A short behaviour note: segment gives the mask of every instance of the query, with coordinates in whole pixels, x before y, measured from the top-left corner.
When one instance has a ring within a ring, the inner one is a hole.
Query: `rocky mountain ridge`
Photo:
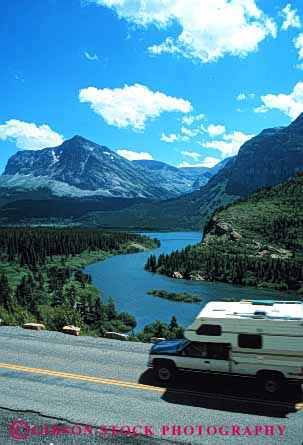
[[[54,148],[46,148],[38,151],[26,150],[18,152],[9,159],[3,175],[9,177],[19,175],[20,180],[25,176],[37,178],[36,182],[38,186],[41,178],[56,181],[78,189],[109,197],[138,197],[156,199],[171,196],[161,186],[155,185],[145,176],[140,168],[136,168],[131,162],[123,158],[113,151],[106,147],[98,145],[79,136],[76,136],[64,142],[61,146]]]
[[[264,130],[258,135],[247,142],[240,149],[226,187],[227,194],[236,194],[240,196],[245,196],[261,188],[274,186],[285,181],[303,169],[303,113],[295,121],[288,126],[268,129]]]
[[[303,112],[296,120],[287,127],[282,127],[264,130],[257,136],[253,138],[242,146],[237,156],[228,160],[223,168],[210,178],[207,184],[196,191],[183,196],[153,204],[145,203],[137,205],[119,212],[109,212],[105,214],[94,215],[94,223],[109,224],[113,227],[130,227],[167,230],[172,229],[184,230],[193,229],[201,230],[211,214],[217,209],[265,187],[270,187],[282,183],[303,170]]]
[[[0,189],[13,189],[20,188],[23,192],[27,189],[32,192],[39,189],[46,188],[55,196],[77,197],[94,196],[133,198],[144,198],[154,200],[160,200],[175,197],[193,191],[193,184],[199,179],[204,185],[213,174],[211,169],[199,169],[191,173],[162,162],[154,161],[129,161],[107,147],[99,145],[80,136],[75,136],[58,147],[39,150],[29,150],[19,151],[8,160],[4,173],[0,178]]]

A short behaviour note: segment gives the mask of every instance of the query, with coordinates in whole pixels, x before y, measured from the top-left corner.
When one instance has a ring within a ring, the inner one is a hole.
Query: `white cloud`
[[[117,150],[117,154],[131,161],[138,160],[153,160],[153,158],[151,154],[147,152],[138,152],[122,149],[124,150]]]
[[[291,27],[295,28],[299,28],[301,27],[301,23],[300,18],[297,13],[297,9],[293,9],[291,4],[287,4],[284,9],[283,8],[280,14],[284,19],[281,29],[286,31],[287,29]]]
[[[233,156],[237,154],[240,148],[247,140],[251,139],[255,135],[247,135],[239,131],[235,131],[229,134],[225,134],[221,140],[216,140],[208,142],[202,142],[198,143],[205,148],[214,149],[220,151],[224,157]]]
[[[198,135],[199,134],[199,130],[197,129],[190,129],[185,127],[181,127],[181,133],[190,138],[192,138]]]
[[[185,52],[182,51],[181,47],[180,47],[174,43],[176,42],[171,37],[167,37],[161,44],[157,45],[153,45],[148,48],[148,51],[153,55],[161,55],[162,53],[179,54],[185,56],[183,57],[188,57]]]
[[[181,121],[183,125],[181,126],[180,130],[180,134],[173,133],[167,134],[163,132],[161,136],[161,141],[169,143],[178,142],[187,142],[194,138],[203,132],[206,132],[205,128],[201,125],[196,128],[191,127],[195,123],[196,123],[205,119],[205,115],[201,113],[197,115],[190,115],[182,117]],[[185,125],[189,126],[190,128],[186,127]]]
[[[53,147],[61,145],[63,141],[63,136],[55,132],[46,124],[39,126],[33,123],[29,123],[14,119],[10,119],[0,126],[0,140],[14,140],[17,147],[23,149],[36,150],[47,147]]]
[[[244,93],[240,93],[237,97],[237,101],[242,101],[246,100],[246,94]]]
[[[254,99],[255,98],[255,94],[253,93],[241,93],[237,96],[236,100],[239,101],[245,101],[250,99]]]
[[[208,126],[207,131],[210,137],[216,137],[221,135],[225,133],[226,131],[226,130],[225,126],[221,125],[214,125],[212,124]]]
[[[217,158],[211,157],[205,157],[203,161],[201,166],[211,168],[218,164],[221,160]]]
[[[254,110],[255,112],[262,113],[268,112],[269,110],[274,109],[279,110],[288,116],[292,119],[298,118],[299,114],[303,112],[303,82],[298,82],[295,86],[293,90],[290,94],[285,94],[283,93],[275,95],[276,94],[268,94],[261,97],[263,104],[259,107]]]
[[[277,30],[275,24],[256,4],[256,0],[147,0],[90,0],[90,1],[115,10],[119,17],[139,26],[146,27],[150,25],[155,25],[159,28],[166,28],[175,22],[181,27],[181,33],[175,38],[169,37],[159,44],[152,45],[149,49],[152,54],[171,53],[176,53],[188,58],[198,60],[203,63],[215,61],[226,55],[245,56],[257,50],[260,43],[268,36],[276,37]]]
[[[298,52],[299,59],[301,62],[298,66],[297,64],[297,68],[302,69],[303,69],[303,62],[302,64],[303,58],[303,33],[301,33],[293,40],[296,50],[297,48]]]
[[[182,118],[182,122],[184,125],[188,125],[189,126],[193,124],[194,122],[194,117],[190,115],[191,116],[185,116]]]
[[[25,80],[22,75],[21,75],[17,73],[14,75],[15,80],[20,81],[22,83],[26,82],[25,81]]]
[[[172,133],[168,135],[167,135],[163,132],[161,136],[161,141],[168,143],[172,143],[177,141],[178,140],[178,136],[176,134]]]
[[[178,135],[174,133],[167,135],[163,132],[162,131],[161,140],[162,141],[168,143],[180,142],[180,141],[184,142],[188,142],[190,139],[190,137],[186,135]]]
[[[197,160],[201,157],[201,154],[196,152],[182,151],[181,153],[183,156],[191,158]]]
[[[184,167],[188,168],[203,167],[211,168],[218,164],[221,160],[217,158],[211,157],[205,157],[202,162],[194,164],[192,164],[188,162],[185,161],[179,164],[178,167],[180,168]]]
[[[126,85],[122,88],[108,89],[110,88],[100,89],[93,87],[84,88],[80,90],[79,97],[80,102],[88,102],[95,113],[103,117],[107,124],[116,126],[120,128],[125,128],[130,127],[134,130],[143,130],[147,120],[158,117],[164,112],[175,112],[188,113],[192,111],[192,105],[188,100],[172,97],[160,92],[153,92],[147,87],[139,84],[135,84],[131,86]]]
[[[205,115],[201,113],[202,114],[194,115],[184,116],[182,119],[182,124],[189,126],[193,124],[194,122],[201,121],[205,119]]]
[[[85,50],[84,55],[88,60],[93,61],[99,61],[99,58],[97,54],[90,54],[87,50],[86,52]]]
[[[198,164],[200,163],[194,164],[189,163],[191,162],[184,161],[180,163],[176,166],[179,168],[188,168],[201,167],[205,165]]]

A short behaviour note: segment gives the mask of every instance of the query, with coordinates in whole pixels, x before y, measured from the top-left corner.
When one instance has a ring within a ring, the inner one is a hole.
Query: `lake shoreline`
[[[172,315],[175,315],[179,324],[185,326],[193,320],[203,305],[210,301],[237,297],[241,299],[275,299],[282,298],[287,299],[286,293],[250,288],[217,282],[195,281],[181,279],[177,280],[163,275],[151,273],[144,270],[144,266],[151,253],[155,255],[168,254],[175,250],[180,250],[188,245],[193,245],[202,241],[202,232],[145,232],[144,234],[152,238],[158,238],[162,245],[152,251],[139,253],[130,255],[126,254],[112,256],[104,261],[95,263],[85,267],[83,272],[91,274],[95,286],[101,291],[103,300],[107,301],[109,297],[113,297],[119,310],[132,313],[138,322],[137,330],[141,330],[144,326],[157,320],[169,323]],[[198,304],[191,304],[158,298],[151,298],[147,293],[152,289],[163,289],[168,292],[186,293],[200,296],[202,301]]]

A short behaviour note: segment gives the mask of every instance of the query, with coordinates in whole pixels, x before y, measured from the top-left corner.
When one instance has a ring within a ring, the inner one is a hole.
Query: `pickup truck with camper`
[[[161,341],[151,347],[148,366],[152,368],[156,378],[164,383],[171,381],[178,371],[186,371],[232,375],[247,377],[256,377],[264,390],[269,393],[275,393],[281,389],[285,383],[290,381],[303,384],[303,304],[299,301],[243,300],[239,302],[210,302],[203,308],[194,321],[185,331],[185,339]]]

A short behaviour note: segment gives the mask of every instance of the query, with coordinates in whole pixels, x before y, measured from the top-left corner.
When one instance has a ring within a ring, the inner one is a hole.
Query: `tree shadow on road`
[[[255,379],[250,378],[210,375],[186,372],[180,373],[170,385],[165,386],[156,381],[150,368],[140,376],[139,383],[154,386],[163,386],[165,392],[162,396],[162,399],[169,403],[193,406],[208,409],[271,417],[284,418],[289,414],[297,411],[295,406],[302,401],[301,386],[294,384],[288,384],[279,394],[275,395],[264,394],[258,387]]]

